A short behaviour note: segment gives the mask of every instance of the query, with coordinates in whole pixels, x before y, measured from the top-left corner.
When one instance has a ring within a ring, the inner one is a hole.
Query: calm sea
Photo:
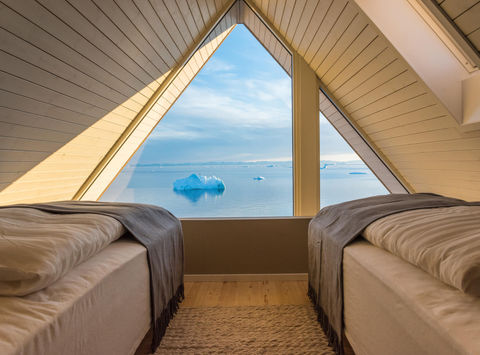
[[[128,166],[123,170],[101,198],[102,201],[112,201],[135,202],[160,205],[179,217],[249,217],[272,216],[291,216],[293,212],[292,162],[269,162],[249,163],[215,164],[210,163],[177,165],[144,165]],[[322,162],[321,177],[321,207],[354,199],[375,195],[389,193],[362,162]],[[225,191],[198,190],[179,192],[173,190],[174,180],[187,177],[193,173],[208,176],[216,176],[224,181],[226,187]],[[262,176],[263,180],[253,179]]]

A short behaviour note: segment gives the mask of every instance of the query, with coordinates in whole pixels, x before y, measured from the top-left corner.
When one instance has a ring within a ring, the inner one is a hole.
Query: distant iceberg
[[[191,174],[190,176],[186,178],[178,179],[173,183],[175,192],[176,191],[204,190],[216,190],[221,191],[225,190],[225,185],[222,179],[220,179],[215,176],[204,176],[195,174]]]
[[[258,177],[254,177],[253,180],[262,181],[260,180],[265,180],[265,178],[261,176],[256,176]]]
[[[353,175],[367,175],[367,173],[365,172],[351,172],[348,174]]]
[[[277,165],[273,164],[268,164],[270,165],[266,165],[266,167],[270,168],[274,167],[277,167]]]

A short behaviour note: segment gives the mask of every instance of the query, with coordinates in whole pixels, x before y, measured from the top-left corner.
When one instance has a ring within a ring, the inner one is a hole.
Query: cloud
[[[289,81],[279,80],[272,82],[264,82],[260,80],[247,80],[242,83],[230,83],[229,88],[223,90],[218,88],[214,89],[203,85],[193,84],[187,89],[179,100],[174,110],[175,114],[199,119],[220,125],[226,125],[240,127],[277,128],[290,126],[292,118],[291,111],[291,104],[290,85]]]
[[[189,140],[193,140],[201,138],[206,138],[207,136],[202,132],[198,130],[192,129],[186,129],[181,126],[177,124],[172,127],[168,125],[162,125],[159,129],[155,129],[149,137],[149,139],[157,140],[162,139]]]
[[[217,57],[213,57],[208,61],[206,66],[203,69],[203,73],[207,73],[209,74],[221,72],[230,72],[236,69],[235,65],[226,62],[222,60]]]

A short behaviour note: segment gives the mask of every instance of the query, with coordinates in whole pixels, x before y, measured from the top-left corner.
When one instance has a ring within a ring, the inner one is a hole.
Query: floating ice
[[[275,167],[277,166],[274,164],[268,164],[270,165],[266,165],[266,167],[270,168]]]
[[[215,176],[204,176],[195,174],[191,174],[188,178],[177,179],[173,184],[174,186],[174,190],[178,191],[201,190],[216,190],[221,191],[225,190],[225,185],[222,179],[220,179]]]
[[[348,174],[353,175],[367,175],[367,173],[363,172],[351,172]]]
[[[265,178],[261,176],[256,176],[258,177],[254,177],[253,180],[262,181],[260,180],[265,180]]]
[[[320,170],[326,169],[328,166],[335,165],[335,164],[328,163],[324,163],[324,165],[320,167]]]

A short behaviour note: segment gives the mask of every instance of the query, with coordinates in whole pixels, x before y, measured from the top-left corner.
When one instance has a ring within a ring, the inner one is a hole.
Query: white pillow
[[[52,214],[29,208],[1,208],[0,213],[0,296],[23,296],[45,288],[56,281],[77,265],[91,257],[123,235],[125,231],[121,223],[110,217],[94,214]]]

